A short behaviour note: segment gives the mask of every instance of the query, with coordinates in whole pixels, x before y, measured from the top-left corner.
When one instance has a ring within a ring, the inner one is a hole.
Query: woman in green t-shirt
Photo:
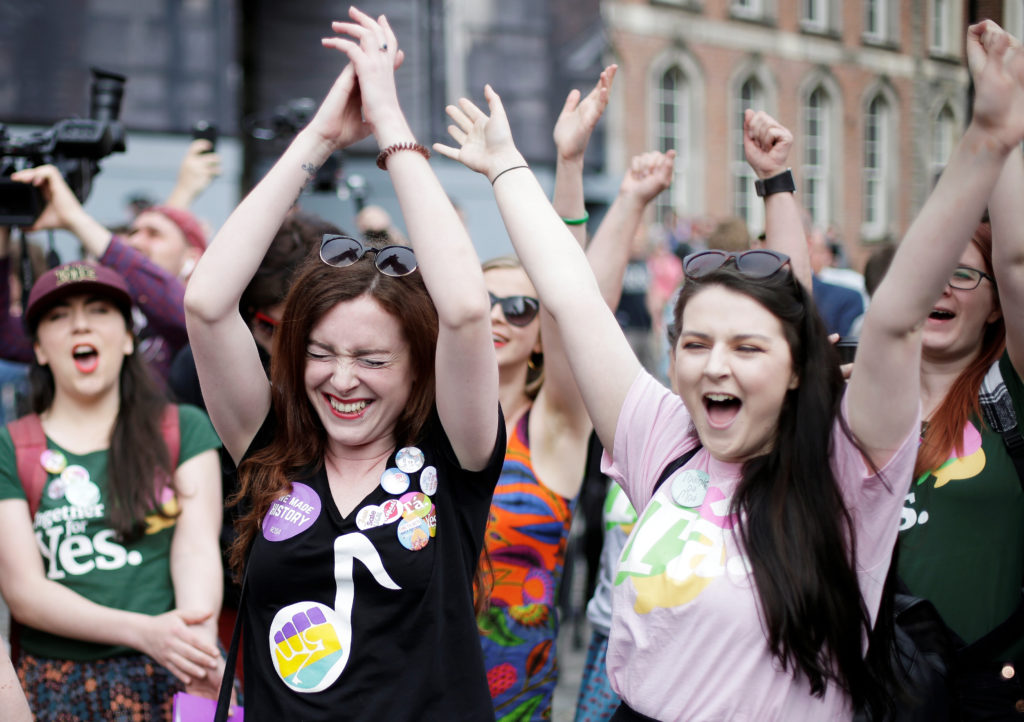
[[[20,628],[20,654],[14,663],[34,714],[39,720],[170,719],[172,696],[179,689],[215,697],[223,665],[216,644],[216,616],[221,602],[221,573],[218,540],[221,501],[216,450],[219,443],[207,419],[195,408],[169,406],[149,378],[131,329],[131,299],[123,278],[110,269],[77,261],[48,271],[33,287],[24,317],[37,355],[32,371],[34,416],[26,427],[37,429],[37,445],[12,425],[0,431],[0,587]]]

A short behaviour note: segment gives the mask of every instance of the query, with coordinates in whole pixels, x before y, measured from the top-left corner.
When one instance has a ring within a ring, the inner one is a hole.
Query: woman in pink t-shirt
[[[612,455],[605,465],[621,481],[640,515],[619,565],[609,659],[612,684],[625,702],[615,719],[848,719],[853,705],[880,705],[882,681],[864,659],[865,642],[872,630],[909,470],[912,465],[919,417],[920,329],[959,258],[1010,149],[1024,138],[1024,52],[1009,48],[1009,37],[991,22],[971,27],[967,41],[976,90],[973,119],[929,200],[910,228],[865,320],[857,365],[846,387],[811,298],[804,240],[767,230],[770,245],[791,251],[792,259],[776,250],[695,253],[684,262],[687,280],[676,308],[672,375],[679,397],[645,375],[605,305],[579,247],[570,237],[514,144],[500,99],[488,86],[489,116],[465,99],[449,109],[457,147],[436,147],[491,180],[507,230],[542,302],[557,319],[577,382],[598,435]],[[786,173],[771,163],[788,151],[788,133],[750,114],[746,134],[766,155],[754,168],[766,185],[766,201],[779,221],[799,209],[785,187]],[[699,444],[702,448],[681,470],[656,489],[664,465]]]

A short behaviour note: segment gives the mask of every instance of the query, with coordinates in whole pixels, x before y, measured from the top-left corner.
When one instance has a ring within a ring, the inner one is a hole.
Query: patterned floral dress
[[[485,539],[493,574],[490,610],[477,619],[490,690],[494,703],[497,722],[517,722],[551,719],[552,697],[557,681],[556,641],[557,637],[556,601],[564,564],[575,499],[566,499],[548,488],[537,478],[532,466],[527,430],[529,410],[519,421],[510,437],[501,475],[493,497]]]

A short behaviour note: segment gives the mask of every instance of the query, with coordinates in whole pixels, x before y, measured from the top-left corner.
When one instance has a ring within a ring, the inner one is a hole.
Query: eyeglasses
[[[521,295],[506,297],[498,297],[489,291],[490,302],[492,309],[495,304],[500,305],[503,314],[508,323],[514,326],[522,327],[526,326],[535,319],[539,311],[539,301],[535,298]]]
[[[254,320],[255,324],[261,331],[269,336],[273,335],[280,323],[279,321],[259,311],[254,312]]]
[[[381,248],[366,247],[357,239],[342,235],[325,234],[321,240],[320,257],[323,262],[334,267],[345,267],[354,264],[367,253],[374,253],[374,264],[378,271],[387,276],[400,277],[413,273],[417,268],[417,262],[412,249],[405,246],[392,245]]]
[[[960,265],[955,268],[948,281],[948,284],[951,288],[963,290],[975,290],[980,284],[983,279],[987,279],[995,286],[995,279],[990,275],[978,269],[972,267]]]
[[[725,266],[732,260],[739,273],[752,278],[766,278],[772,276],[791,261],[785,254],[766,249],[756,249],[736,253],[717,250],[701,251],[687,255],[682,263],[686,278],[699,279]]]

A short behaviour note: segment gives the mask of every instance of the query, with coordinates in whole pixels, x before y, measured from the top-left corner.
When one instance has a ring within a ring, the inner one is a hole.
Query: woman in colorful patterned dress
[[[556,606],[575,501],[582,483],[591,427],[566,359],[557,325],[538,303],[532,284],[515,258],[498,258],[484,264],[484,277],[490,294],[492,330],[499,368],[500,394],[509,440],[501,477],[492,502],[485,543],[492,569],[489,606],[477,619],[497,719],[549,719],[558,676],[556,646],[558,629]],[[635,158],[623,181],[620,192],[587,251],[611,306],[616,304],[629,245],[646,205],[671,182],[673,154],[649,153]],[[608,67],[591,93],[581,99],[578,91],[571,92],[553,132],[558,150],[554,203],[581,245],[586,241],[582,180],[583,155],[590,135],[606,105],[616,66]]]

